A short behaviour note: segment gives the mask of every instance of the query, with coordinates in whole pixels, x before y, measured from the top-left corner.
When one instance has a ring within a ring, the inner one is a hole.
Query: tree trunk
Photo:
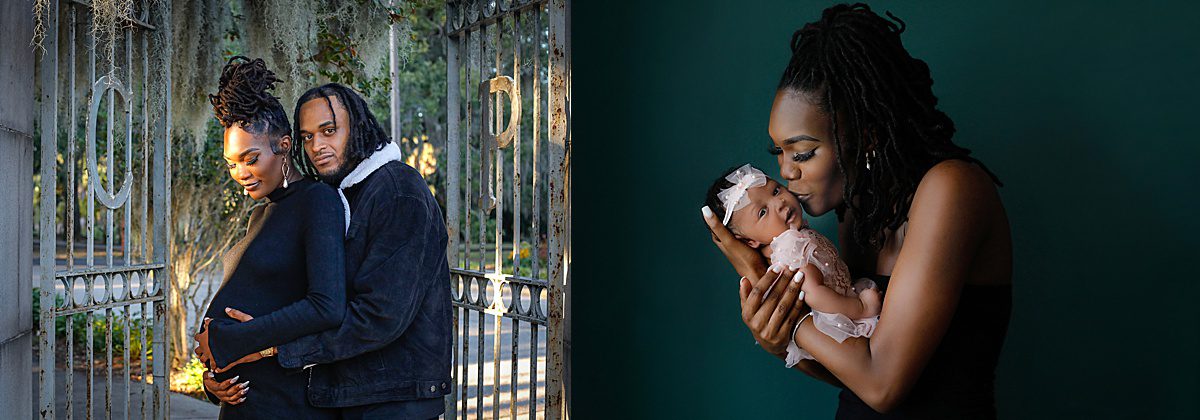
[[[191,360],[192,342],[187,323],[188,306],[185,301],[185,296],[182,292],[188,288],[184,287],[176,287],[176,292],[171,294],[168,304],[168,324],[166,328],[170,358],[170,371],[174,372],[182,369]],[[178,272],[183,270],[178,270],[174,273],[177,285],[191,285],[191,273]]]

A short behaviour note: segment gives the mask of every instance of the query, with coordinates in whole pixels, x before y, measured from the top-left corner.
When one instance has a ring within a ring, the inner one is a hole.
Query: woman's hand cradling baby
[[[773,268],[753,282],[744,277],[740,280],[739,289],[743,320],[762,348],[772,354],[782,357],[792,336],[793,328],[803,312],[804,303],[800,291],[804,273],[780,268]],[[778,281],[785,281],[786,285]]]
[[[760,278],[766,270],[765,259],[760,251],[735,238],[733,234],[720,221],[707,205],[701,209],[705,223],[709,227],[714,244],[718,247],[737,272],[745,278]]]

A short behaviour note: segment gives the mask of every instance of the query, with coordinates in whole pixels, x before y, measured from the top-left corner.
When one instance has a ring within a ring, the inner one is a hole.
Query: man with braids
[[[769,287],[778,279],[801,279],[822,274],[818,271],[769,270],[759,252],[737,240],[707,206],[701,209],[716,244],[743,278],[740,287],[743,320],[763,349],[783,359],[790,344],[808,352],[815,360],[800,361],[794,368],[842,388],[837,415],[838,419],[915,418],[994,418],[994,374],[1011,310],[1011,235],[1006,215],[997,190],[998,179],[952,139],[954,124],[937,106],[928,65],[907,53],[899,38],[905,24],[894,16],[880,17],[864,4],[830,6],[818,21],[805,25],[792,36],[790,60],[782,75],[773,104],[768,129],[781,174],[808,214],[821,215],[833,210],[838,216],[841,253],[854,278],[869,277],[886,293],[878,323],[871,336],[836,340],[817,330],[804,307],[799,281],[786,282],[787,287]]]
[[[450,391],[451,333],[452,324],[448,261],[446,251],[448,238],[441,210],[418,171],[402,162],[400,151],[373,116],[362,96],[340,84],[328,84],[306,91],[297,102],[294,131],[299,145],[289,151],[303,173],[338,188],[345,224],[338,227],[344,234],[347,307],[339,327],[298,338],[264,353],[276,355],[278,364],[284,368],[307,370],[307,399],[312,406],[337,409],[341,418],[434,419],[444,411],[443,397]],[[254,318],[232,308],[233,317],[251,322]],[[262,357],[253,352],[238,361],[246,364]]]
[[[266,201],[253,209],[246,234],[224,256],[224,281],[207,309],[201,332],[196,335],[196,354],[212,371],[206,373],[203,381],[213,401],[222,400],[221,419],[298,418],[313,419],[336,418],[336,410],[318,408],[305,403],[306,378],[272,362],[248,363],[221,370],[244,356],[340,325],[347,306],[343,243],[344,210],[334,188],[301,176],[288,152],[295,148],[286,114],[278,100],[268,92],[278,80],[261,59],[251,60],[241,56],[232,58],[222,71],[218,92],[210,97],[217,118],[224,127],[223,155],[229,174],[251,198]],[[227,313],[233,306],[257,318],[241,323]]]

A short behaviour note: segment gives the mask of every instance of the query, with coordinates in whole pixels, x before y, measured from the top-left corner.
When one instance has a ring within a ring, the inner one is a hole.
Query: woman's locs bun
[[[853,4],[841,4],[830,7],[824,10],[821,17],[818,21],[808,23],[794,33],[790,43],[792,52],[797,52],[801,47],[801,39],[803,35],[814,36],[815,34],[847,29],[856,25],[861,25],[868,20],[875,19],[881,20],[883,24],[879,25],[874,22],[876,29],[889,32],[897,36],[905,31],[907,25],[902,20],[894,15],[889,11],[885,11],[885,15],[892,21],[881,19],[871,11],[870,7],[862,2]]]
[[[253,134],[269,134],[271,138],[271,148],[276,152],[279,137],[290,134],[290,125],[279,99],[269,93],[280,80],[267,66],[261,58],[251,59],[244,56],[233,56],[222,69],[217,93],[209,95],[209,100],[213,107],[215,116],[223,127],[228,128],[236,125]]]
[[[253,59],[243,56],[235,56],[223,67],[219,82],[218,92],[214,95],[209,95],[210,102],[213,106],[215,115],[224,127],[228,127],[235,123],[250,124],[254,118],[271,106],[281,106],[277,98],[271,95],[267,91],[274,88],[274,84],[280,81],[266,66],[262,59]]]

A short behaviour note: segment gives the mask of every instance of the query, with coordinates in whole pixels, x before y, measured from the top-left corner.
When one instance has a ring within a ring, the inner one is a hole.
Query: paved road
[[[181,394],[169,393],[170,418],[175,420],[216,419],[219,413],[219,406]],[[131,381],[129,385],[128,411],[130,419],[150,418],[152,391],[150,386]],[[73,419],[87,419],[87,372],[77,370],[72,376],[74,381],[71,402]],[[93,376],[92,418],[101,419],[109,418],[105,413],[105,391],[107,383],[106,373]],[[109,413],[113,419],[124,419],[126,411],[125,382],[114,372],[111,409]],[[56,386],[60,391],[56,393],[56,418],[66,418],[67,409],[66,382],[66,369],[56,371]],[[32,418],[38,418],[37,411],[40,407],[37,374],[36,369],[33,374],[34,413]]]

